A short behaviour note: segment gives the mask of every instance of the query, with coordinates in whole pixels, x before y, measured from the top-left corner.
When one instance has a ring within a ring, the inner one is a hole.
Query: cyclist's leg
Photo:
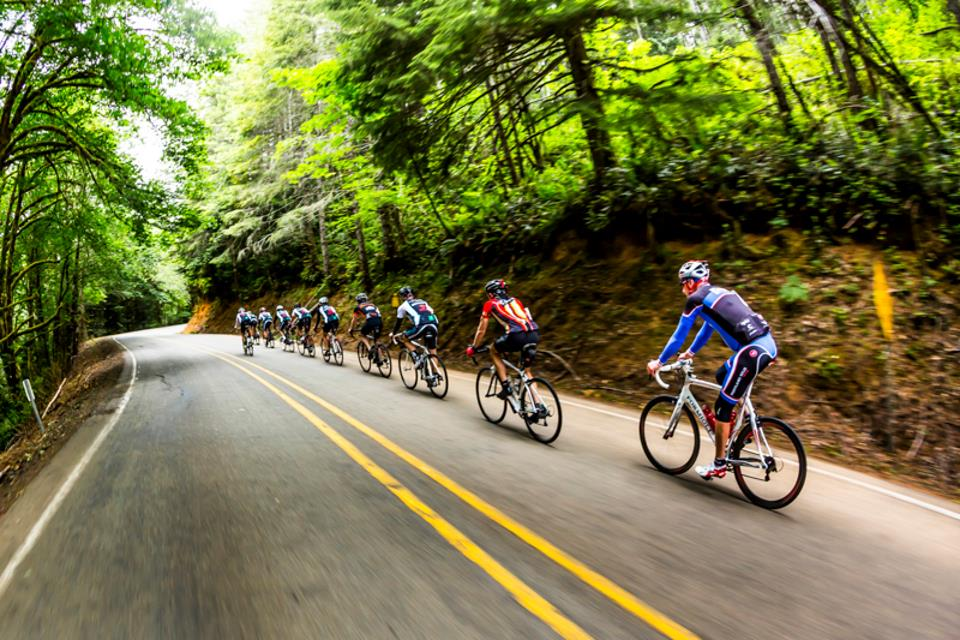
[[[776,355],[776,347],[772,340],[767,341],[762,338],[745,346],[727,361],[723,367],[728,371],[715,405],[716,425],[716,460],[724,459],[727,440],[730,434],[732,413],[737,404],[758,375],[772,362]]]

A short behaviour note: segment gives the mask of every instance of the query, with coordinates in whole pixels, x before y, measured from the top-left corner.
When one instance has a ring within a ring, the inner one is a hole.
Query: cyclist
[[[273,316],[265,307],[261,307],[259,312],[258,319],[260,330],[264,341],[268,340],[271,331],[273,320]]]
[[[323,352],[325,356],[329,355],[330,347],[329,334],[335,334],[339,327],[340,318],[335,308],[329,304],[328,297],[322,296],[313,310],[316,314],[316,318],[314,331],[321,327],[322,321],[322,328],[321,339]]]
[[[433,309],[425,300],[415,297],[412,289],[406,285],[398,291],[402,304],[398,307],[396,322],[390,335],[391,339],[397,334],[405,317],[410,319],[413,326],[399,336],[403,344],[410,352],[416,351],[411,340],[422,339],[431,355],[437,355],[438,327],[438,321]]]
[[[256,326],[256,317],[241,306],[239,309],[235,319],[234,330],[239,329],[240,333],[242,346],[246,347],[246,337],[250,334],[252,338],[252,331]]]
[[[276,314],[279,325],[279,329],[283,336],[285,343],[289,344],[289,330],[292,323],[292,319],[290,314],[283,306],[278,304],[276,308]]]
[[[310,311],[298,303],[294,305],[293,318],[298,334],[298,339],[303,340],[305,345],[309,345],[309,337],[312,317]]]
[[[377,306],[369,301],[368,295],[361,293],[356,296],[357,304],[353,311],[349,332],[352,335],[359,320],[363,319],[363,324],[360,328],[360,339],[368,347],[368,357],[379,366],[379,355],[374,354],[373,344],[380,336],[382,329],[382,317]]]
[[[472,344],[467,347],[466,353],[469,358],[474,356],[477,344],[482,342],[491,316],[504,327],[506,332],[494,341],[490,354],[501,383],[501,390],[497,395],[501,398],[506,398],[511,391],[506,369],[500,354],[515,352],[521,352],[521,364],[527,375],[532,377],[531,367],[536,353],[536,344],[540,341],[539,326],[533,321],[531,312],[517,299],[509,295],[507,283],[500,278],[488,282],[484,287],[488,298],[483,307],[480,321]]]
[[[709,284],[710,271],[708,262],[698,260],[685,262],[679,269],[678,276],[687,300],[677,328],[658,358],[647,363],[647,371],[653,375],[680,349],[698,317],[703,318],[703,325],[687,351],[679,359],[692,359],[716,331],[725,343],[735,353],[716,371],[716,378],[722,389],[715,403],[715,460],[710,464],[696,467],[696,471],[705,480],[725,477],[727,463],[724,457],[735,407],[760,372],[776,359],[778,351],[768,324],[762,315],[754,312],[736,292]]]

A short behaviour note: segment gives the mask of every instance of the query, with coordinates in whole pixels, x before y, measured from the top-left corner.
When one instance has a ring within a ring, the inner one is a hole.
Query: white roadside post
[[[45,434],[45,429],[35,401],[35,395],[30,382],[29,379],[25,379],[22,384],[27,398],[31,405],[33,413],[41,432]]]

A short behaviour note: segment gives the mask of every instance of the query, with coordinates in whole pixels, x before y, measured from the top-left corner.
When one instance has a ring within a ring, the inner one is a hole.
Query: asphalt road
[[[139,365],[124,411],[80,431],[0,522],[0,638],[649,638],[689,634],[707,638],[960,638],[960,522],[957,505],[817,462],[798,501],[781,512],[765,511],[744,501],[732,477],[708,484],[691,475],[675,478],[657,472],[644,460],[633,412],[566,397],[563,434],[552,447],[535,443],[512,416],[499,428],[482,420],[468,374],[456,374],[445,401],[403,387],[399,381],[363,373],[349,351],[343,369],[295,354],[258,347],[254,358],[242,358],[236,336],[180,336],[168,330],[122,335]]]

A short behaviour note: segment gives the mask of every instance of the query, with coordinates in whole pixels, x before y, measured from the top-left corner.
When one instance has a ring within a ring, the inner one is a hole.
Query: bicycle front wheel
[[[375,348],[379,354],[379,361],[377,364],[378,370],[381,376],[385,378],[389,378],[392,372],[392,360],[388,349],[382,345],[376,345]]]
[[[676,405],[677,397],[662,395],[654,398],[643,408],[639,424],[639,435],[644,452],[655,468],[667,474],[678,475],[690,469],[696,461],[700,444],[699,432],[696,421],[688,407],[683,406],[675,421],[671,421]]]
[[[444,398],[448,391],[448,380],[447,371],[445,365],[440,357],[435,355],[430,355],[428,365],[428,374],[432,376],[432,380],[428,380],[428,386],[432,394],[436,397],[440,399]]]
[[[369,357],[368,349],[365,343],[361,342],[357,345],[357,353],[360,365],[364,372],[369,372],[372,365],[372,361]]]
[[[531,379],[522,389],[520,401],[521,409],[521,415],[532,437],[541,443],[548,444],[556,440],[560,433],[562,425],[562,411],[559,397],[550,383],[542,378],[536,377]]]
[[[770,417],[757,417],[761,437],[757,438],[752,427],[744,427],[738,435],[731,452],[736,480],[742,492],[753,503],[766,509],[778,509],[786,506],[796,499],[804,485],[806,473],[806,457],[801,440],[792,427],[782,420]]]
[[[504,419],[507,409],[507,400],[496,397],[501,389],[501,384],[492,366],[478,371],[476,382],[476,396],[483,416],[491,423],[498,424]]]
[[[414,389],[417,383],[418,377],[418,372],[411,352],[402,347],[398,356],[398,367],[401,379],[404,385],[410,389]]]

